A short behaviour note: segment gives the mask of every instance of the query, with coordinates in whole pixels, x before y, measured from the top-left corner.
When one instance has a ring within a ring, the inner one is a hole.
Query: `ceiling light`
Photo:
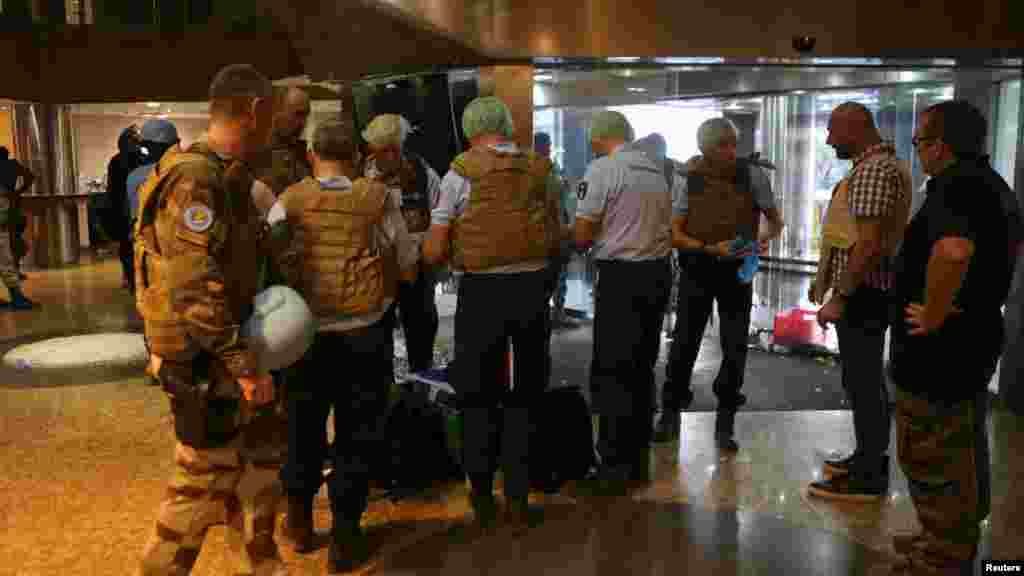
[[[397,88],[397,84],[393,83],[387,83],[385,86],[385,88],[390,90],[393,89]]]
[[[158,108],[160,107],[160,103],[158,102],[147,102],[146,105],[149,108]]]
[[[642,93],[647,92],[647,88],[637,87],[628,87],[627,90],[631,92],[638,93]]]
[[[806,94],[806,91],[802,90],[796,90],[792,92],[795,95],[801,95]]]
[[[606,61],[610,63],[631,62],[636,62],[642,59],[638,57],[608,57]]]
[[[551,81],[554,77],[550,74],[545,73],[543,74],[537,74],[534,76],[534,80],[537,81]]]

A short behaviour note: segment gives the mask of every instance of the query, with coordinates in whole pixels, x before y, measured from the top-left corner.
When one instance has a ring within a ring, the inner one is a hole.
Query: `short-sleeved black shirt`
[[[897,263],[893,297],[893,318],[890,372],[895,383],[905,390],[942,402],[956,402],[971,398],[986,387],[994,372],[1003,344],[1003,322],[1001,310],[1009,293],[1022,229],[1020,211],[1014,193],[1007,184],[989,165],[986,159],[959,162],[928,182],[926,200],[909,224]],[[964,312],[951,317],[936,332],[923,336],[909,336],[903,310],[909,302],[924,303],[928,264],[934,245],[945,236],[967,238],[975,244],[975,252],[953,304]]]

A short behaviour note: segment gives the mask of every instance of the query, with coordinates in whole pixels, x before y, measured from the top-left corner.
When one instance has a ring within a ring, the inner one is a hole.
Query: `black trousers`
[[[593,350],[590,378],[593,406],[600,415],[598,449],[604,466],[615,468],[642,466],[647,462],[654,402],[655,378],[654,370],[660,347],[661,324],[671,286],[670,261],[666,258],[652,261],[597,261],[599,285],[595,293],[595,306]]]
[[[720,412],[735,412],[742,404],[741,390],[744,380],[752,302],[752,284],[742,284],[737,277],[740,262],[723,262],[703,254],[679,253],[680,273],[674,337],[666,370],[666,380],[662,393],[662,410],[668,413],[677,413],[692,401],[691,381],[706,325],[711,314],[713,303],[717,301],[720,323],[720,336],[723,358],[713,386]]]
[[[881,471],[890,440],[891,422],[888,409],[888,395],[884,371],[884,352],[885,334],[888,324],[888,306],[885,292],[863,286],[851,296],[846,304],[844,314],[836,326],[840,353],[842,373],[842,384],[852,408],[856,443],[856,452],[860,457],[855,464],[866,474],[873,475]]]
[[[119,257],[121,264],[124,277],[128,280],[129,287],[134,285],[134,255],[133,242],[129,231],[129,237],[119,241]]]
[[[285,491],[290,496],[312,498],[322,483],[323,464],[328,451],[326,425],[330,409],[334,409],[334,440],[331,445],[335,471],[328,486],[336,527],[358,523],[367,506],[371,464],[381,446],[378,435],[387,412],[389,390],[393,380],[393,342],[391,317],[386,314],[384,319],[367,328],[348,332],[319,332],[309,352],[291,368],[289,375],[289,447],[287,460],[281,474]]]
[[[533,411],[546,388],[546,324],[549,318],[545,288],[548,272],[544,271],[507,274],[466,274],[460,279],[455,320],[455,357],[450,373],[463,417],[463,455],[464,467],[475,492],[489,494],[493,489],[493,477],[501,458],[506,498],[525,498],[529,489],[529,441],[534,422]],[[511,341],[513,349],[513,380],[510,390],[500,385],[500,371],[505,369],[506,352]]]
[[[436,278],[432,271],[422,270],[414,283],[400,283],[397,302],[400,321],[403,329],[410,370],[416,372],[432,368],[433,364],[434,345],[439,324],[435,290]]]

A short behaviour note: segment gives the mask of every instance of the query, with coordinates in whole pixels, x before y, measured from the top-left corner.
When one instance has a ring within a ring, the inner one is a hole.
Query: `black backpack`
[[[435,483],[458,478],[462,472],[449,447],[448,432],[449,419],[455,416],[440,404],[431,401],[423,394],[403,384],[400,397],[391,409],[383,429],[381,450],[375,468],[374,479],[388,488],[393,499],[419,492],[430,487]]]
[[[531,489],[552,493],[557,492],[565,482],[583,479],[596,461],[593,439],[593,428],[590,410],[579,386],[552,389],[547,391],[538,407],[533,436],[531,440],[530,463]]]

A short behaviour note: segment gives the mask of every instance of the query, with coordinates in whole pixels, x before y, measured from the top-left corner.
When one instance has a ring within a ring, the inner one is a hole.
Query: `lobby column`
[[[478,87],[480,96],[495,96],[503,100],[511,111],[515,128],[514,141],[524,150],[533,150],[533,105],[534,67],[530,65],[519,65],[517,66],[504,66],[484,67],[480,69]]]
[[[1024,415],[1024,385],[1020,380],[1020,375],[1024,369],[1024,253],[1019,253],[1012,290],[1006,306],[1005,315],[1006,329],[1005,338],[1006,342],[999,375],[999,395],[1005,404],[1018,415]],[[1010,183],[1016,191],[1019,206],[1024,207],[1024,124],[1024,90],[1020,90],[1020,106],[1018,110],[1018,135],[1014,182]]]

